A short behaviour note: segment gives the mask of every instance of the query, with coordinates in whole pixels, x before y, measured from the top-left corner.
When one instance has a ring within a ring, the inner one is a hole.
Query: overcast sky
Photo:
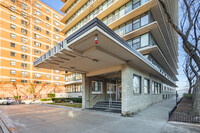
[[[179,75],[177,76],[179,80],[177,83],[177,84],[179,87],[178,86],[177,90],[184,89],[188,88],[188,82],[184,73],[183,72],[183,65],[185,58],[185,54],[182,47],[180,38],[179,40],[179,61],[178,65],[179,67],[178,71]],[[60,10],[64,3],[60,0],[39,0],[41,1],[52,8],[56,10],[62,14],[64,15]],[[182,14],[178,15],[180,16]],[[180,11],[178,12],[180,13]]]

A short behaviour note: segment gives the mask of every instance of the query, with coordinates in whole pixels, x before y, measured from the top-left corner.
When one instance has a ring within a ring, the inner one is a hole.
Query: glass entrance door
[[[113,79],[109,79],[107,82],[107,93],[109,96],[109,101],[121,101],[121,80],[118,78],[111,78]]]

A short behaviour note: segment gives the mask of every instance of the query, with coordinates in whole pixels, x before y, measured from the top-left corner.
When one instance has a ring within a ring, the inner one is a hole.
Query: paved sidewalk
[[[47,106],[34,104],[35,105],[20,105],[4,106],[0,106],[5,118],[10,120],[6,120],[11,123],[10,125],[14,124],[14,128],[16,133],[56,133],[115,133],[130,133],[134,132],[141,133],[161,133],[166,125],[168,117],[168,113],[175,105],[175,99],[169,99],[154,105],[136,114],[132,117],[123,117],[118,114],[114,113],[108,113],[96,111],[87,111],[73,110],[65,108]]]

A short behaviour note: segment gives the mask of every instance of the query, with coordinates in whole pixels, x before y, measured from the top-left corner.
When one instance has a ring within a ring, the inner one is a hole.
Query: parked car
[[[15,98],[11,97],[4,97],[5,99],[10,100],[11,104],[12,103],[16,102]]]
[[[8,105],[12,103],[11,102],[9,99],[4,98],[0,98],[0,104]]]

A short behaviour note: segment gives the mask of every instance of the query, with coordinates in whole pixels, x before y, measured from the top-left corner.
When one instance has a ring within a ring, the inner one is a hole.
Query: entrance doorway
[[[106,87],[107,89],[107,93],[109,96],[109,101],[121,101],[122,88],[121,87],[121,79],[122,78],[119,77],[115,78],[107,79]]]

